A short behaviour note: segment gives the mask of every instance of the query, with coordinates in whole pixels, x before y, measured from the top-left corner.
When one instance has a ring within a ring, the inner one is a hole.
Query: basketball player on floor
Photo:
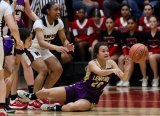
[[[124,77],[125,74],[122,72],[114,61],[110,59],[107,44],[102,42],[95,44],[94,51],[94,59],[89,62],[86,70],[86,74],[83,80],[72,85],[64,87],[57,87],[49,89],[44,89],[37,92],[33,94],[30,94],[22,90],[18,90],[17,92],[19,96],[25,99],[33,100],[37,99],[50,98],[66,102],[66,104],[62,106],[58,105],[47,105],[43,104],[41,107],[42,110],[67,111],[86,111],[90,110],[98,103],[100,95],[102,94],[104,88],[107,84],[110,78],[111,74],[114,74],[120,77],[120,78]],[[125,65],[125,69],[127,72],[127,65]]]

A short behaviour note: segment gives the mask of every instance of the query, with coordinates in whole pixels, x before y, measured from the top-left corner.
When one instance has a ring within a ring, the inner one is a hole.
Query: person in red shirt
[[[85,56],[86,52],[86,47],[88,50],[89,46],[89,43],[91,39],[91,35],[93,32],[93,28],[91,27],[91,23],[89,19],[87,18],[86,17],[86,11],[84,7],[81,8],[77,11],[78,19],[73,22],[72,25],[72,32],[74,39],[75,43],[78,47],[80,54],[80,59],[81,61],[85,61],[87,58],[85,57],[86,55]]]
[[[115,27],[117,28],[123,33],[128,31],[127,24],[127,18],[131,15],[130,11],[130,7],[126,4],[122,4],[121,9],[121,17],[117,19],[116,19],[115,23]]]
[[[91,57],[93,57],[93,50],[94,46],[98,41],[100,35],[100,31],[105,30],[106,27],[105,26],[106,17],[102,16],[102,15],[99,9],[95,9],[93,13],[93,17],[91,19],[90,17],[91,25],[92,29],[93,27],[93,32],[91,36],[91,38],[89,44],[89,52],[91,53]]]
[[[149,20],[152,15],[153,15],[154,11],[154,9],[151,4],[145,4],[144,7],[144,15],[141,19],[140,17],[139,23],[139,27],[137,28],[141,31],[145,31],[146,32],[150,31],[150,27]]]

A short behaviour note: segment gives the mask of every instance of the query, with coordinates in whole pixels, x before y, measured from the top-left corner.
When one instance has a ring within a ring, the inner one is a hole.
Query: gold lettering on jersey
[[[24,6],[20,5],[16,5],[16,10],[24,11]]]
[[[97,81],[101,81],[108,82],[110,78],[111,77],[99,76],[94,76],[92,80]]]
[[[91,84],[92,87],[99,88],[105,83],[103,82],[95,82]]]

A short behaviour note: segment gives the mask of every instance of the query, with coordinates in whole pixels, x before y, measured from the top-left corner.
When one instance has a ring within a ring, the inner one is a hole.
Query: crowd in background
[[[132,45],[139,43],[143,43],[148,47],[149,55],[147,61],[142,61],[139,64],[142,77],[142,86],[144,87],[148,86],[148,76],[146,70],[149,63],[153,73],[152,87],[159,87],[158,65],[160,58],[160,17],[159,13],[160,9],[160,0],[29,0],[23,0],[23,2],[20,0],[4,0],[5,2],[10,3],[15,12],[14,18],[17,22],[19,28],[26,27],[31,30],[34,30],[32,44],[30,48],[29,47],[30,52],[25,51],[25,53],[30,59],[26,59],[26,56],[22,57],[20,61],[24,70],[24,74],[28,87],[30,93],[36,92],[45,88],[47,89],[53,87],[63,72],[62,64],[68,63],[74,61],[87,62],[94,58],[93,47],[99,42],[106,42],[108,45],[109,57],[116,62],[121,70],[124,71],[124,65],[128,64],[128,72],[126,78],[122,78],[117,84],[117,86],[130,86],[130,79],[134,69],[134,64],[129,56],[129,51]],[[29,106],[32,108],[40,108],[41,102],[37,100],[27,105],[17,99],[17,89],[18,75],[17,69],[12,76],[15,78],[9,89],[11,89],[7,94],[8,98],[11,90],[11,101],[8,105],[15,108],[24,109]],[[32,68],[38,72],[36,78],[34,78]],[[6,25],[6,30],[2,30],[7,33],[2,35],[8,35],[8,29]],[[39,60],[40,55],[43,59]],[[49,102],[45,100],[41,100],[44,102]],[[12,57],[8,62],[13,60]],[[18,51],[17,54],[22,55]],[[3,102],[0,106],[4,106]],[[53,3],[52,2],[58,3],[58,5]],[[12,10],[10,8],[10,15]],[[58,24],[58,27],[54,26]],[[47,34],[51,34],[48,37]],[[14,6],[14,1],[16,5]]]

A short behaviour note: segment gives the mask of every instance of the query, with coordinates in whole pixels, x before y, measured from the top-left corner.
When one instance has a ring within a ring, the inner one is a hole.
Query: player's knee
[[[39,68],[39,73],[44,74],[42,75],[47,75],[48,70],[46,66],[42,67]]]
[[[61,75],[63,71],[63,70],[62,66],[57,66],[54,71],[56,73]]]

